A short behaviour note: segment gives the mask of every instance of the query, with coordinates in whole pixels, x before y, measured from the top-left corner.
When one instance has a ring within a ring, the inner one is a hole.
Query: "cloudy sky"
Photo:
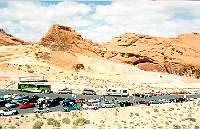
[[[182,33],[193,32],[200,32],[200,2],[196,1],[175,1],[173,0],[169,1],[159,0],[155,1],[145,0],[92,0],[36,0],[4,0],[6,1],[0,0],[0,28],[5,29],[8,33],[26,40],[38,41],[47,31],[49,27],[53,24],[62,24],[68,26],[74,27],[77,31],[81,33],[84,38],[88,38],[97,41],[108,41],[111,37],[127,32],[140,33],[152,35],[165,36],[175,36]]]

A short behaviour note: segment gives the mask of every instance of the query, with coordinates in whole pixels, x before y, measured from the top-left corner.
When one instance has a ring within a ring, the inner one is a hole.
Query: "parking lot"
[[[172,99],[183,98],[185,97],[189,99],[196,99],[200,98],[200,94],[191,94],[183,95],[185,94],[167,95],[167,94],[159,96],[156,96],[144,98],[133,96],[132,95],[127,97],[108,96],[100,95],[90,95],[74,94],[65,94],[49,93],[51,94],[43,93],[30,93],[22,92],[15,90],[1,90],[0,92],[0,96],[6,95],[9,94],[21,94],[30,95],[28,96],[36,95],[42,98],[44,97],[48,97],[52,99],[59,98],[57,97],[64,98],[74,98],[72,97],[79,98],[88,100],[95,99],[103,99],[115,104],[116,107],[120,107],[119,101],[120,102],[128,102],[126,101],[133,103],[133,106],[137,104],[135,103],[142,100],[147,100],[149,101],[157,99],[163,99],[168,100]],[[19,114],[33,113],[33,108],[22,109],[16,108],[12,108],[19,111]],[[54,107],[50,107],[50,111],[55,112],[60,111],[64,111],[63,107],[60,103],[60,105]],[[2,109],[6,107],[1,107],[0,109]]]

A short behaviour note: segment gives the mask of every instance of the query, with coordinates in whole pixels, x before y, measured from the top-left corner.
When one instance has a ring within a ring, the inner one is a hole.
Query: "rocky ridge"
[[[192,33],[180,35],[174,38],[167,38],[155,37],[146,35],[130,33],[126,33],[114,38],[106,44],[101,44],[99,52],[98,54],[107,59],[121,63],[125,63],[133,65],[138,67],[143,70],[149,71],[162,72],[166,72],[172,74],[191,76],[198,78],[200,77],[200,61],[199,63],[200,57],[200,33]]]
[[[6,46],[17,45],[21,45],[25,43],[24,41],[11,35],[11,34],[6,33],[3,29],[0,29],[0,46]]]

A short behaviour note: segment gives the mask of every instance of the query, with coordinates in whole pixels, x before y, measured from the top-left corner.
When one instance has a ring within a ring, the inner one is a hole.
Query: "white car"
[[[36,113],[37,113],[44,112],[42,113],[47,112],[45,113],[51,112],[49,108],[47,107],[38,107],[34,108],[33,112]]]
[[[1,116],[5,116],[16,115],[20,113],[16,110],[4,109],[2,110],[0,110],[0,114]]]
[[[86,103],[82,105],[82,108],[85,109],[94,109],[95,110],[99,108],[99,104],[97,103]]]
[[[104,101],[106,102],[102,102],[101,105],[102,108],[111,108],[115,107],[115,104],[113,103],[108,102],[110,101]]]

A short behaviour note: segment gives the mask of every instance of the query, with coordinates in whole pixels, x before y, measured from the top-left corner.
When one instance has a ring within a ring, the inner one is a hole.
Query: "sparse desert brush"
[[[139,116],[139,113],[135,113],[136,116]]]
[[[13,125],[12,125],[8,128],[12,129],[16,129],[17,128]]]
[[[59,121],[53,118],[48,118],[47,121],[48,126],[49,125],[53,125],[55,127],[60,127],[61,125]]]
[[[150,114],[150,111],[146,111],[147,114]]]
[[[158,109],[154,109],[154,112],[159,112],[159,110]]]
[[[181,129],[181,126],[175,124],[174,126],[173,124],[173,129]]]
[[[200,127],[196,125],[194,128],[195,129],[200,129]]]
[[[168,110],[171,111],[175,110],[174,109],[174,107],[172,107]]]
[[[131,111],[129,116],[132,117],[134,115]]]
[[[0,129],[3,129],[2,125],[0,125]]]
[[[20,126],[19,122],[16,122],[15,124],[16,126]]]
[[[71,120],[67,117],[62,119],[62,123],[66,124],[70,124]]]
[[[78,126],[82,126],[86,124],[90,124],[90,120],[84,119],[86,118],[77,118],[73,123],[73,125]]]
[[[40,121],[36,121],[33,126],[32,129],[41,129],[41,127],[42,127],[44,123]]]

